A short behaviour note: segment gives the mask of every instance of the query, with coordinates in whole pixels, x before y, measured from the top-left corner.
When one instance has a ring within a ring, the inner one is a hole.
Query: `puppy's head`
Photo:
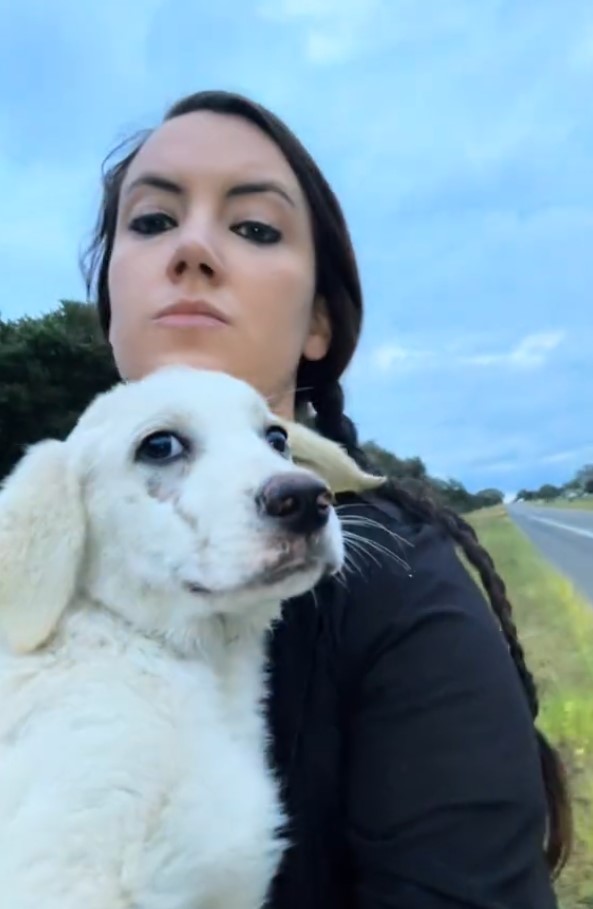
[[[211,615],[260,613],[269,618],[274,604],[312,588],[324,574],[339,570],[344,555],[339,522],[332,506],[325,448],[324,479],[292,460],[287,429],[272,416],[262,398],[246,384],[222,374],[170,367],[130,385],[120,385],[93,401],[65,443],[44,443],[27,454],[0,495],[0,627],[16,649],[34,649],[50,635],[71,598],[80,591],[149,633],[188,636],[197,620]],[[295,433],[302,452],[307,446],[302,431]]]
[[[84,473],[84,499],[87,516],[87,563],[84,581],[95,598],[124,613],[135,622],[166,630],[195,616],[241,612],[269,599],[278,601],[311,588],[325,572],[338,570],[342,559],[342,539],[327,485],[312,472],[296,466],[291,459],[286,432],[272,416],[261,397],[246,384],[222,374],[175,368],[161,371],[135,384],[119,387],[97,401],[81,419],[70,441],[80,447],[78,458]]]

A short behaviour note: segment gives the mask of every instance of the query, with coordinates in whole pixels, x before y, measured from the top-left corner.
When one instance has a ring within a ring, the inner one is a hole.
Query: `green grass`
[[[561,752],[569,772],[575,815],[576,844],[573,856],[557,885],[562,909],[593,909],[593,608],[576,593],[569,581],[548,565],[501,507],[479,511],[469,517],[484,546],[490,551],[499,572],[507,584],[521,639],[524,645],[529,665],[538,681],[542,707],[539,725]]]
[[[593,510],[593,498],[579,499],[570,500],[561,498],[547,502],[538,502],[538,505],[542,505],[547,507],[551,507],[580,510]]]

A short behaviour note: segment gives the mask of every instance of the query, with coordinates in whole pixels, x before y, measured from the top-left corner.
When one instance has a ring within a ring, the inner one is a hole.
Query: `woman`
[[[549,909],[556,905],[550,880],[568,856],[570,826],[568,802],[560,760],[535,727],[538,710],[536,690],[517,637],[503,583],[470,527],[457,516],[392,485],[367,500],[344,495],[340,510],[359,538],[352,556],[361,570],[350,572],[347,586],[325,582],[316,597],[290,602],[272,639],[269,716],[273,737],[271,754],[289,811],[291,847],[273,889],[271,905],[281,909],[345,907],[415,909]],[[178,101],[157,129],[144,135],[105,173],[103,204],[87,263],[88,290],[95,289],[100,318],[122,377],[132,380],[171,361],[227,371],[251,383],[269,398],[278,414],[290,418],[310,404],[318,432],[341,443],[355,460],[366,466],[353,423],[345,416],[340,379],[355,350],[361,328],[362,302],[356,263],[340,206],[314,162],[285,125],[259,105],[229,93],[203,92]],[[454,554],[457,543],[479,571],[490,600],[489,606]],[[166,307],[172,307],[168,319],[154,319]]]

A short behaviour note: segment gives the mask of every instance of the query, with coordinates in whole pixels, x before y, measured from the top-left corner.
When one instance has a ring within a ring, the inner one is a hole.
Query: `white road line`
[[[575,526],[563,523],[553,520],[537,516],[529,515],[530,520],[550,525],[576,534],[588,538],[593,539],[593,531],[575,527]]]

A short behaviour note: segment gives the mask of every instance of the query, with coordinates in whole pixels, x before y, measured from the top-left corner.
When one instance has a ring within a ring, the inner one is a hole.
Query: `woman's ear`
[[[332,338],[332,326],[326,301],[322,296],[317,295],[314,300],[310,319],[309,332],[303,350],[303,357],[308,360],[315,361],[322,359],[328,353]]]

